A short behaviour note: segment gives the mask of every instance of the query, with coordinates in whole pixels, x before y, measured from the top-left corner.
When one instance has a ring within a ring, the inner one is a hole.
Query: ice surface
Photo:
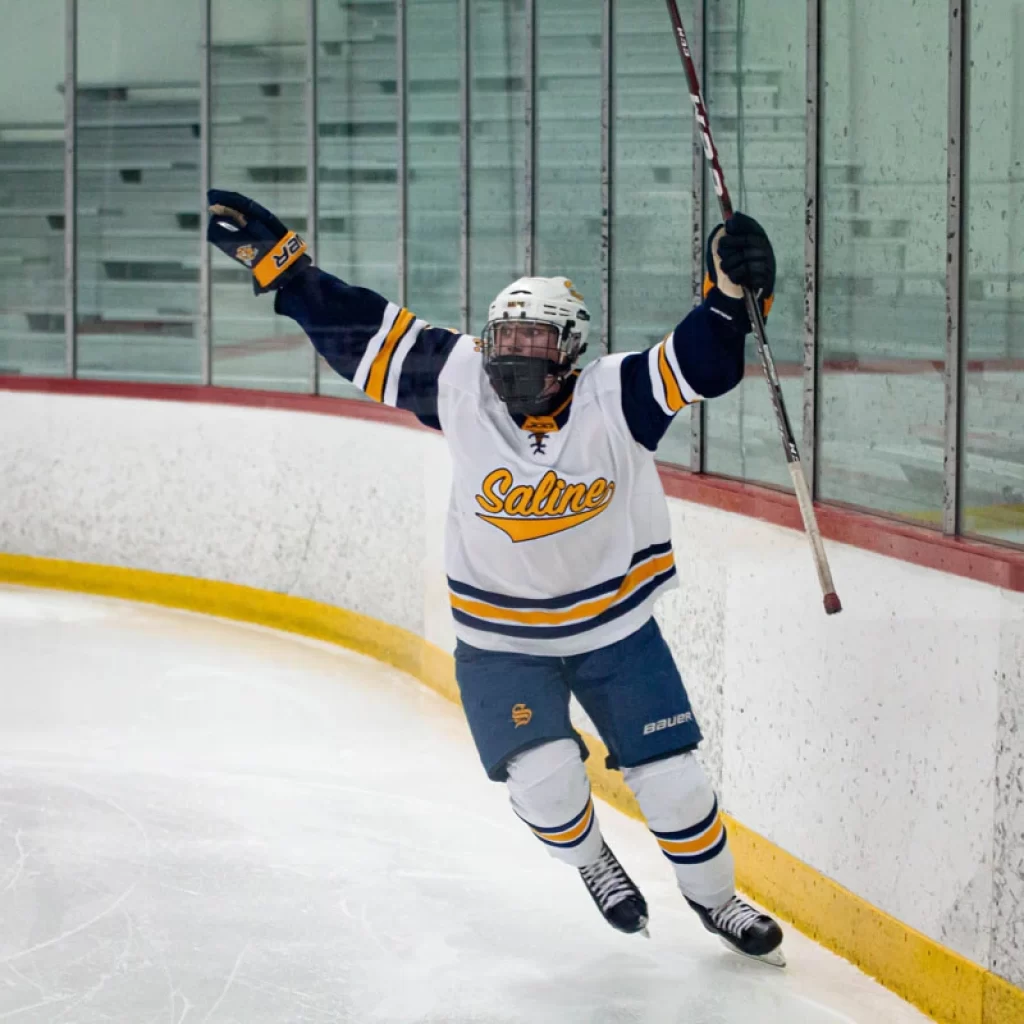
[[[76,1024],[354,1022],[665,1024],[920,1022],[926,1019],[847,964],[788,930],[784,973],[730,954],[703,930],[675,890],[670,869],[643,827],[601,804],[605,834],[652,904],[651,940],[616,934],[599,918],[575,871],[552,860],[512,814],[502,788],[486,781],[459,711],[403,675],[348,652],[247,626],[122,602],[14,588],[0,590],[0,1021]]]

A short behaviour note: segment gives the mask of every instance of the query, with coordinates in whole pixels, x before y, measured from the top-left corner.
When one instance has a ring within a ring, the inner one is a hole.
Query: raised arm
[[[237,193],[212,190],[208,194],[211,215],[208,240],[251,271],[256,295],[275,290],[275,312],[293,318],[305,331],[315,347],[337,374],[353,382],[373,400],[412,411],[425,425],[440,429],[437,413],[437,378],[460,335],[449,330],[433,327],[373,291],[351,285],[315,267],[306,253],[305,243],[259,203]]]
[[[737,212],[726,226],[719,225],[709,236],[703,303],[691,311],[660,343],[649,349],[626,357],[621,364],[622,401],[625,417],[635,439],[653,452],[677,413],[690,404],[727,393],[743,379],[745,338],[751,329],[743,298],[742,286],[749,286],[760,296],[765,314],[770,310],[775,280],[775,260],[770,241],[760,225],[751,218]]]

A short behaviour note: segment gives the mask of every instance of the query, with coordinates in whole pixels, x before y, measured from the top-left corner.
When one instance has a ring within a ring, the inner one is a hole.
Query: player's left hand
[[[717,226],[709,236],[707,267],[709,282],[729,298],[742,298],[744,286],[748,288],[761,300],[763,314],[767,316],[772,304],[776,273],[776,261],[772,245],[761,225],[755,219],[736,211],[726,224]]]
[[[765,298],[775,293],[776,261],[772,245],[764,229],[754,218],[738,211],[724,224],[724,231],[717,240],[718,256],[721,269],[730,281],[741,288],[748,288],[757,296]]]
[[[258,295],[279,288],[292,276],[312,261],[305,253],[307,245],[294,231],[290,231],[275,215],[254,200],[235,192],[212,189],[207,192],[210,217],[206,239],[252,272],[254,292]]]

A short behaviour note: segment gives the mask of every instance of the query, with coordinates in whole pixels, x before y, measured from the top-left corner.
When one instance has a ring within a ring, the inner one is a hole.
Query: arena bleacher
[[[184,383],[202,379],[197,325],[202,216],[200,190],[200,96],[198,57],[178,81],[80,80],[77,100],[77,327],[80,375]],[[945,342],[945,166],[935,166],[928,179],[911,183],[833,152],[827,143],[823,173],[820,306],[825,372],[916,365],[929,397],[940,381]],[[619,4],[615,35],[611,346],[614,350],[637,349],[657,341],[688,307],[690,291],[691,110],[661,5]],[[393,296],[397,290],[398,109],[394,2],[322,4],[318,51],[318,262],[340,275]],[[738,201],[768,227],[779,255],[780,276],[770,331],[779,363],[800,366],[803,342],[805,80],[803,65],[766,62],[752,44],[738,50],[733,3],[720,3],[708,27],[707,88],[715,132]],[[600,4],[538,4],[537,271],[573,273],[599,317],[601,44]],[[432,322],[457,324],[460,310],[459,28],[453,3],[417,0],[408,12],[409,304]],[[64,369],[64,141],[62,124],[0,125],[0,229],[7,239],[0,282],[0,373],[56,374]],[[211,56],[211,171],[214,184],[253,194],[300,232],[308,230],[305,42],[214,40]],[[474,2],[472,23],[471,328],[480,329],[492,294],[522,271],[525,137],[522,4]],[[311,384],[311,357],[304,338],[273,314],[269,300],[254,301],[246,274],[214,255],[212,270],[213,380],[220,385],[306,390]],[[1020,358],[1024,285],[1009,265],[980,262],[969,278],[970,356],[977,365],[1014,366]],[[902,472],[927,476],[926,494],[941,483],[941,435],[933,446],[889,453]],[[980,179],[971,186],[979,216],[998,217],[1014,185]],[[1018,391],[997,398],[981,431],[1007,438]],[[760,425],[767,459],[773,461],[774,427],[767,416]],[[325,376],[324,391],[348,394],[347,386]],[[905,494],[888,503],[906,512]]]

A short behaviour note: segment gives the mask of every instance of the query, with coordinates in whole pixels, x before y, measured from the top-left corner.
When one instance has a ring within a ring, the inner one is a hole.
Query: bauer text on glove
[[[252,272],[254,292],[258,295],[279,288],[298,272],[311,264],[304,241],[294,231],[290,231],[275,215],[253,200],[239,193],[213,189],[207,192],[210,216],[206,239]]]

